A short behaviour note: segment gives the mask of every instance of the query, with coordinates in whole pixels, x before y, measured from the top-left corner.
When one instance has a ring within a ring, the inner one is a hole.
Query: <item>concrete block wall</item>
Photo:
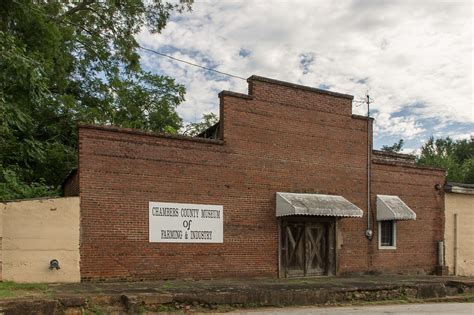
[[[446,222],[445,235],[445,250],[446,264],[449,268],[449,273],[464,276],[474,276],[474,194],[448,192],[446,195],[446,209],[445,218]],[[457,216],[457,227],[455,223],[455,213]]]
[[[35,199],[9,202],[0,204],[1,267],[1,279],[10,281],[31,283],[40,282],[80,282],[79,257],[79,218],[80,214],[79,203],[79,197],[71,197],[69,198]],[[61,270],[49,270],[51,259],[58,259]]]

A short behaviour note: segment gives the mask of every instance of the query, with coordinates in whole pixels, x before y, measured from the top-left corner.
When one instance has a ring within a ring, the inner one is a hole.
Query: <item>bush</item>
[[[59,187],[50,186],[46,185],[44,179],[39,182],[33,182],[29,184],[24,182],[20,177],[18,173],[17,167],[11,167],[7,169],[0,168],[0,201],[40,197],[58,196],[60,195],[60,191]]]

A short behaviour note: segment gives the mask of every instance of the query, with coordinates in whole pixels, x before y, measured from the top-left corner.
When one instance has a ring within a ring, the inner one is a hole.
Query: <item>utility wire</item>
[[[353,106],[358,107],[362,106],[361,105],[366,103],[365,99],[364,101],[362,100],[353,100],[353,104],[356,104]]]
[[[228,73],[205,67],[197,64],[168,55],[142,46],[138,47],[144,50],[167,58],[193,66],[209,71],[239,79],[244,80],[246,81],[247,79],[240,76],[235,75]]]
[[[246,81],[247,79],[240,76],[235,75],[217,70],[210,68],[197,64],[184,60],[171,56],[143,46],[139,45],[138,47],[143,50],[171,59],[175,61],[181,62],[192,66],[200,68],[204,70],[213,72]],[[364,103],[367,104],[368,100],[354,100],[353,103],[359,103],[359,104],[355,106],[358,107]],[[375,102],[372,100],[368,101],[371,102]]]

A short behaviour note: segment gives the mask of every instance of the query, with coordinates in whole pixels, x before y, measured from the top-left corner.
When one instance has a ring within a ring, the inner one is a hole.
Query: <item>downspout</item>
[[[277,232],[278,238],[278,267],[278,278],[280,278],[282,277],[281,272],[281,261],[282,257],[281,253],[282,247],[282,242],[281,221],[280,217],[278,217],[277,220],[277,224],[278,234]]]
[[[367,107],[367,228],[365,232],[366,237],[371,241],[373,236],[373,231],[371,227],[371,153],[372,149],[371,142],[370,114],[370,98],[368,94],[366,99]]]
[[[454,275],[457,276],[458,274],[458,215],[456,212],[454,215]]]

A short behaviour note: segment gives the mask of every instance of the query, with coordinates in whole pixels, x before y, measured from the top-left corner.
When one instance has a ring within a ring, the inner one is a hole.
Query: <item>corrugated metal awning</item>
[[[276,217],[295,215],[329,216],[344,217],[362,217],[363,211],[359,208],[341,196],[331,195],[293,193],[289,193],[277,192],[276,201]]]
[[[384,195],[377,195],[377,221],[394,220],[416,220],[416,213],[405,204],[398,196]]]

